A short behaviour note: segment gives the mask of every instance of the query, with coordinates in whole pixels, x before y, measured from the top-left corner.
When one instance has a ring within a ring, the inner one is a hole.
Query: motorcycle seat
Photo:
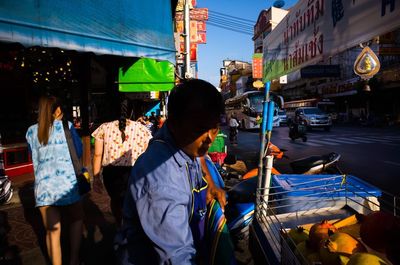
[[[228,198],[230,203],[244,203],[255,202],[255,196],[257,185],[257,177],[253,177],[248,179],[243,180],[234,186],[229,190],[227,192]]]
[[[305,172],[306,172],[313,167],[315,167],[323,164],[326,163],[327,160],[325,156],[319,156],[311,156],[309,157],[296,160],[290,163],[291,168],[292,166],[293,172],[293,173],[297,174],[301,174]]]

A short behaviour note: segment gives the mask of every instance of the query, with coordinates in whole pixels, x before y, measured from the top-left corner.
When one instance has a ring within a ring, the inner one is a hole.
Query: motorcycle
[[[236,185],[226,190],[227,194],[228,203],[225,209],[225,216],[227,220],[227,225],[233,238],[240,238],[247,233],[248,226],[251,222],[253,218],[255,206],[257,182],[258,167],[247,172]],[[292,169],[292,173],[308,175],[313,174],[343,174],[337,165],[340,159],[341,155],[333,152],[325,155],[316,155],[296,160],[290,163]],[[225,189],[224,179],[229,179],[233,177],[232,173],[223,170],[224,164],[233,164],[235,161],[235,157],[229,154],[225,159],[220,170],[209,158],[205,160],[215,184],[220,188]],[[273,155],[279,159],[285,157],[284,152],[274,145],[269,145],[268,155]],[[273,174],[281,174],[277,169],[273,168],[272,171]]]
[[[301,138],[303,142],[305,142],[307,141],[306,130],[307,132],[307,127],[305,121],[295,122],[291,121],[293,122],[289,122],[289,138],[293,141],[296,139]]]

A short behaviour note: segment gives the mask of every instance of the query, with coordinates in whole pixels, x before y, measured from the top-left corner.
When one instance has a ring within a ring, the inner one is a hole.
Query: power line
[[[217,15],[218,14],[209,14],[209,18],[218,18],[224,20],[230,21],[236,23],[244,25],[251,26],[253,27],[254,25],[254,23],[250,23],[245,21],[233,19],[229,17]]]
[[[208,11],[212,14],[213,13],[223,16],[228,17],[234,19],[246,21],[250,22],[254,24],[257,22],[252,20],[251,20],[238,17],[237,17],[230,15],[225,14],[220,12],[214,11],[209,9]]]
[[[209,18],[209,20],[207,21],[211,22],[219,24],[219,23],[224,25],[227,26],[234,28],[243,30],[251,32],[253,32],[253,28],[248,26],[237,24],[229,21],[217,19],[215,18]]]
[[[235,29],[231,27],[222,25],[218,23],[214,23],[210,21],[209,21],[206,23],[212,26],[221,28],[235,32],[244,34],[252,36],[253,34],[253,33],[246,31],[238,29]]]

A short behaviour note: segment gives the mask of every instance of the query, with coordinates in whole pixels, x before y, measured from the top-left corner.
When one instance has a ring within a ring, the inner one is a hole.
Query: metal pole
[[[189,1],[191,0],[185,0],[184,11],[184,27],[185,29],[184,33],[185,53],[185,79],[188,79],[192,77],[190,66],[190,16]]]
[[[267,157],[266,155],[266,171],[264,180],[262,184],[263,191],[262,192],[263,200],[263,204],[264,202],[266,207],[268,203],[268,197],[270,188],[271,178],[273,163],[273,157],[272,155],[268,155]]]
[[[268,81],[265,85],[265,90],[263,106],[263,111],[261,129],[260,154],[259,152],[258,176],[258,183],[257,187],[259,191],[262,187],[262,183],[264,156],[264,151],[266,143],[265,140],[265,135],[267,122],[268,112],[269,90],[270,92],[270,81]],[[258,207],[256,207],[257,211]]]

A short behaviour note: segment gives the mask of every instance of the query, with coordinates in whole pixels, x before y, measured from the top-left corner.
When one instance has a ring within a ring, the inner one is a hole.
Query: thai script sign
[[[274,79],[308,65],[317,63],[333,55],[364,42],[368,41],[375,37],[400,27],[400,5],[395,5],[395,0],[323,0],[300,0],[285,17],[263,41],[263,74],[264,82]]]

